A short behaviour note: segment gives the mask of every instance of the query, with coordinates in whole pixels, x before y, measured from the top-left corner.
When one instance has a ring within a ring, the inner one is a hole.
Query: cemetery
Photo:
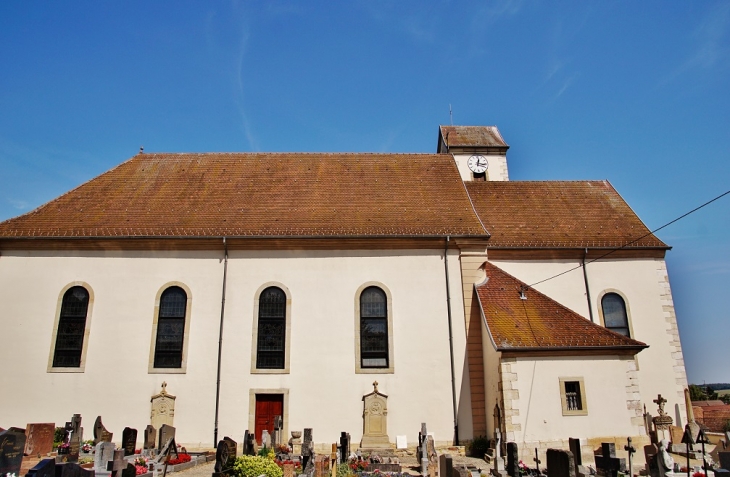
[[[152,398],[151,423],[139,434],[136,428],[126,427],[119,433],[121,440],[113,441],[115,432],[104,427],[102,416],[97,416],[92,429],[93,438],[85,441],[81,414],[74,414],[62,427],[52,423],[28,423],[25,428],[13,427],[0,430],[0,475],[7,477],[156,477],[189,470],[191,477],[207,476],[216,477],[399,477],[407,475],[426,477],[608,477],[631,476],[662,477],[730,477],[730,432],[718,433],[709,432],[694,420],[688,389],[685,394],[688,420],[684,427],[676,425],[664,408],[667,401],[660,395],[653,401],[657,406],[656,417],[644,408],[645,442],[633,442],[630,436],[623,442],[603,442],[596,448],[584,439],[568,438],[568,449],[546,443],[527,455],[516,442],[505,442],[501,428],[501,408],[495,405],[494,417],[497,424],[485,453],[482,445],[439,447],[425,422],[421,424],[415,448],[408,446],[407,436],[396,436],[394,441],[388,433],[388,415],[387,396],[379,392],[375,381],[372,392],[363,397],[363,434],[360,443],[351,441],[350,433],[342,431],[337,442],[327,443],[316,442],[313,428],[291,431],[289,437],[283,434],[282,416],[276,416],[272,428],[262,430],[260,440],[250,430],[243,430],[241,443],[226,435],[214,449],[197,449],[191,453],[175,442],[176,429],[172,424],[174,409],[165,390]],[[164,410],[160,413],[160,397],[165,400]]]

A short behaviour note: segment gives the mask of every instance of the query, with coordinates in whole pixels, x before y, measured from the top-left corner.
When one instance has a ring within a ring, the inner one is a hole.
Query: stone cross
[[[617,477],[619,471],[624,472],[626,468],[625,459],[621,458],[616,458],[615,449],[615,443],[602,443],[602,455],[594,457],[597,470],[604,475],[612,477]]]
[[[420,465],[421,475],[425,477],[428,473],[428,457],[427,428],[426,423],[421,423],[421,430],[419,434],[419,446],[417,450],[417,456],[419,460]]]
[[[666,413],[664,410],[664,406],[667,402],[667,400],[662,397],[660,393],[656,399],[652,401],[658,405],[658,409],[659,415],[665,415]]]
[[[107,463],[107,471],[110,471],[112,473],[112,477],[121,477],[123,471],[127,468],[127,463],[124,457],[124,449],[114,450],[114,456],[113,460]]]
[[[70,423],[66,423],[70,432],[68,462],[77,462],[79,456],[81,440],[81,422],[82,420],[80,414],[74,414]]]
[[[114,455],[115,447],[114,443],[108,442],[99,442],[95,447],[95,452],[94,456],[95,460],[95,470],[106,472],[108,462],[114,460]]]
[[[495,439],[494,437],[495,445],[494,462],[494,466],[492,470],[492,475],[497,476],[502,476],[504,473],[504,463],[502,454],[501,450],[502,444],[502,438],[500,429],[495,429]]]

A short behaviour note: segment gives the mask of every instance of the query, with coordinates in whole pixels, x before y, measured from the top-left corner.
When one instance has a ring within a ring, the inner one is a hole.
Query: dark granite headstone
[[[576,467],[582,464],[581,445],[579,439],[569,438],[569,449],[573,454],[574,461]]]
[[[136,469],[135,465],[131,463],[127,463],[126,467],[122,470],[121,476],[124,477],[136,477]]]
[[[113,437],[113,433],[108,432],[108,431],[104,426],[102,422],[101,416],[97,416],[94,426],[94,446],[100,442],[112,442]]]
[[[66,463],[56,464],[55,469],[55,477],[94,477],[96,471],[82,468],[78,463],[72,462]]]
[[[514,442],[507,442],[507,472],[510,477],[520,477],[519,465],[518,445]]]
[[[548,477],[576,477],[576,467],[574,461],[574,457],[572,452],[559,449],[547,449],[546,455],[547,467],[547,473]]]
[[[453,462],[452,458],[450,454],[441,454],[439,462],[439,477],[453,477]]]
[[[215,463],[213,477],[221,477],[227,475],[226,471],[230,469],[236,457],[236,451],[237,443],[228,437],[224,437],[224,439],[218,442],[216,454],[216,461]]]
[[[176,431],[175,427],[167,425],[168,424],[163,424],[159,431],[159,449],[161,449],[170,439],[175,437],[175,433]]]
[[[340,463],[344,463],[347,462],[350,454],[350,437],[349,433],[341,432],[340,439],[339,454],[340,452],[339,459]]]
[[[23,431],[19,432],[15,428],[11,428],[0,433],[0,476],[9,473],[19,474],[22,463],[24,450],[26,442],[26,437]]]
[[[304,428],[304,441],[302,447],[302,468],[307,469],[312,457],[312,428]]]
[[[52,452],[55,432],[55,423],[29,423],[26,427],[26,441],[24,453],[30,456],[45,455]]]
[[[626,460],[623,458],[616,458],[615,449],[615,443],[602,443],[602,455],[594,457],[596,468],[599,474],[611,477],[617,477],[618,472],[626,472]]]
[[[721,468],[725,469],[730,470],[730,452],[728,451],[722,451],[718,453],[719,459],[719,464]]]
[[[713,470],[715,477],[730,477],[730,470],[725,469],[721,468],[717,468]]]
[[[55,458],[50,458],[48,459],[44,459],[42,460],[32,468],[29,471],[26,475],[26,477],[55,477],[55,470],[56,462]]]
[[[254,438],[253,434],[246,430],[244,434],[243,451],[243,455],[255,455],[253,442]]]
[[[123,431],[122,438],[122,447],[124,451],[124,456],[135,455],[137,436],[137,430],[129,427],[125,427]]]
[[[147,425],[144,431],[144,442],[143,447],[145,450],[152,449],[156,448],[156,440],[157,432],[153,425]]]

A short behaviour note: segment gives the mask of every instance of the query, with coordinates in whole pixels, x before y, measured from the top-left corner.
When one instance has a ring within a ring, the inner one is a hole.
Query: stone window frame
[[[289,436],[289,388],[277,388],[273,389],[269,388],[249,388],[249,405],[248,428],[250,432],[255,434],[256,394],[278,394],[283,395],[283,411],[282,436]]]
[[[292,296],[289,288],[280,282],[270,281],[261,285],[256,291],[254,296],[252,337],[251,352],[251,359],[250,374],[290,374],[291,340],[291,320]],[[259,308],[261,293],[269,287],[276,287],[282,290],[286,297],[285,326],[284,369],[271,369],[257,368],[258,340],[258,330]]]
[[[94,292],[92,287],[87,283],[83,281],[74,281],[63,287],[59,294],[57,301],[57,307],[52,332],[49,357],[47,367],[47,373],[81,373],[85,372],[85,365],[89,340],[94,300]],[[80,363],[80,367],[54,367],[53,365],[58,329],[63,299],[67,291],[76,286],[83,287],[87,292],[89,296],[82,347]]]
[[[392,295],[390,290],[385,284],[375,281],[370,281],[362,284],[357,290],[354,299],[354,320],[355,362],[355,374],[394,374],[394,361],[395,363],[394,348],[393,317]],[[361,358],[360,333],[360,298],[363,291],[370,287],[378,287],[386,294],[387,319],[388,341],[388,367],[378,368],[366,368],[362,367]]]
[[[625,294],[619,290],[611,288],[607,288],[600,292],[597,298],[597,305],[601,327],[608,329],[605,324],[602,302],[605,295],[613,293],[621,297],[623,300],[626,313],[627,323],[629,334],[628,338],[634,339],[634,332],[632,324],[631,312],[630,310],[629,301]]]
[[[583,377],[560,377],[559,381],[561,401],[562,413],[563,416],[584,416],[588,415],[587,397],[585,390],[585,386]],[[580,410],[569,410],[567,406],[567,401],[565,384],[571,382],[577,382],[579,387],[581,408]]]
[[[172,281],[166,283],[160,287],[156,293],[153,312],[153,320],[148,367],[148,374],[186,374],[190,335],[190,323],[192,320],[192,309],[193,295],[191,289],[184,283],[177,281]],[[163,292],[169,288],[175,286],[181,288],[187,295],[183,341],[182,359],[180,368],[155,368],[154,362],[159,316],[160,300]]]

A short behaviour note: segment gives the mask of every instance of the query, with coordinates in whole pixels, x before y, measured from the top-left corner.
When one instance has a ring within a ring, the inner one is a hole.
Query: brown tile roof
[[[509,147],[504,140],[496,126],[442,126],[440,128],[440,134],[447,146],[452,147],[503,147],[507,148]]]
[[[649,233],[648,229],[608,181],[546,181],[538,182],[516,181],[495,181],[491,182],[465,182],[468,192],[485,227],[491,235],[489,247],[541,247],[554,248],[577,247],[620,247]],[[669,248],[663,242],[650,233],[626,248],[652,247]]]
[[[483,314],[495,345],[499,351],[556,350],[592,350],[609,348],[614,349],[638,350],[648,347],[643,343],[626,337],[595,324],[543,294],[530,288],[525,291],[526,300],[520,299],[520,288],[527,285],[491,263],[484,264],[487,278],[486,282],[475,286]]]
[[[349,236],[487,236],[472,207],[451,155],[427,154],[220,153],[198,154],[146,154],[135,156],[122,164],[29,213],[0,223],[0,238],[22,237],[217,236],[297,236],[326,237]]]

